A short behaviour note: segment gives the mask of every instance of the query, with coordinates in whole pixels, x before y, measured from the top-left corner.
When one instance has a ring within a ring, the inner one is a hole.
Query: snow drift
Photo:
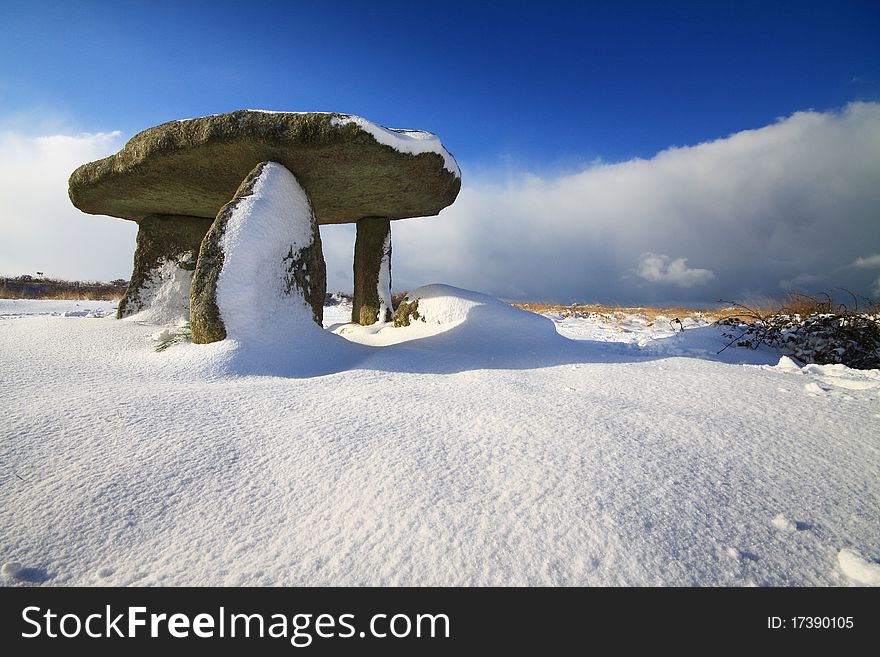
[[[764,360],[759,366],[711,360],[725,342],[716,327],[701,326],[676,333],[634,336],[570,319],[563,323],[506,308],[491,298],[442,286],[419,289],[428,321],[410,327],[346,333],[341,322],[304,350],[288,346],[260,352],[232,339],[208,345],[178,344],[156,354],[153,326],[95,318],[107,305],[81,302],[0,302],[0,392],[4,401],[4,485],[0,493],[0,555],[3,583],[17,585],[838,585],[876,583],[880,551],[877,417],[880,413],[880,371],[830,366],[799,367],[769,351],[723,353]],[[327,308],[328,320],[345,318],[350,308]],[[92,317],[36,314],[83,310]]]

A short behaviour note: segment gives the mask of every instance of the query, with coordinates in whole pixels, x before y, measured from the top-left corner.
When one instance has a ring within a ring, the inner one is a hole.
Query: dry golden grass
[[[731,316],[736,310],[731,308],[713,309],[698,309],[679,307],[633,306],[635,307],[605,305],[599,304],[575,305],[563,305],[536,303],[512,303],[514,307],[537,313],[557,313],[564,316],[594,314],[609,317],[629,315],[637,315],[645,318],[649,321],[654,321],[658,318],[683,318],[688,317],[703,318],[709,321],[713,321]]]
[[[125,292],[128,283],[122,281],[118,281],[110,283],[69,281],[45,278],[35,279],[28,277],[0,278],[0,298],[13,299],[66,300],[108,300],[112,301],[119,300]]]
[[[564,316],[597,314],[606,317],[629,315],[639,315],[652,322],[659,317],[670,318],[680,318],[691,317],[715,321],[732,318],[748,321],[754,321],[756,317],[770,317],[776,315],[799,315],[803,317],[834,312],[841,313],[866,312],[874,314],[878,312],[878,304],[868,299],[859,298],[844,290],[837,299],[825,294],[814,296],[797,293],[791,293],[781,300],[766,299],[762,301],[739,305],[732,302],[719,302],[719,307],[698,309],[678,307],[637,306],[633,307],[597,304],[575,305],[562,305],[538,303],[512,303],[514,307],[538,313],[557,313]]]
[[[728,311],[724,318],[731,317],[752,321],[783,315],[805,318],[817,315],[835,314],[845,316],[864,314],[877,315],[880,310],[880,305],[871,299],[860,297],[846,290],[837,290],[836,297],[824,292],[815,296],[799,293],[788,293],[783,300],[767,300],[745,304],[737,304],[724,310]]]

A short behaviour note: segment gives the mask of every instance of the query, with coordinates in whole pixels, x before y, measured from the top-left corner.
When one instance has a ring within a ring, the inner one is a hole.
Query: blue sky
[[[46,107],[65,113],[81,130],[134,132],[167,120],[250,107],[350,112],[393,125],[413,125],[439,133],[461,161],[480,162],[508,155],[535,167],[599,157],[613,161],[652,154],[668,146],[691,144],[763,125],[798,110],[835,108],[855,99],[877,100],[880,89],[880,3],[814,2],[567,2],[331,2],[209,2],[4,3],[0,52],[4,112]]]
[[[565,181],[596,166],[648,160],[670,147],[687,147],[770,126],[809,110],[845,121],[844,107],[855,101],[874,104],[880,99],[880,2],[629,2],[579,3],[260,2],[123,2],[3,3],[0,17],[0,130],[20,138],[120,132],[115,148],[136,132],[163,121],[245,108],[342,111],[361,115],[384,125],[436,131],[463,166],[465,188],[475,195],[526,179]],[[697,285],[625,290],[615,283],[612,297],[696,300],[715,295],[716,289],[696,290]],[[716,273],[714,287],[722,279],[713,262],[696,264],[701,253],[669,253],[634,241],[631,268],[643,284],[641,253],[651,253]],[[729,293],[778,291],[781,276],[826,276],[795,264],[764,287],[757,280]],[[603,297],[602,286],[547,288],[546,298]],[[861,232],[863,252],[839,255],[854,260],[880,251],[876,233]],[[487,292],[538,295],[538,287],[489,285]],[[420,283],[418,267],[400,272],[404,283]],[[874,275],[867,270],[855,283],[867,291]],[[589,208],[584,209],[585,230],[589,230]],[[874,124],[860,127],[874,135]]]

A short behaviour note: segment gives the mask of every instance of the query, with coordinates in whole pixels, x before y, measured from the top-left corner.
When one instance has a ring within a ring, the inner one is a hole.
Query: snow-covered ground
[[[348,305],[325,308],[326,332],[290,337],[290,344],[256,348],[230,340],[205,346],[182,342],[158,353],[156,340],[175,331],[110,317],[114,303],[0,300],[0,474],[0,582],[9,585],[539,585],[846,585],[880,583],[880,370],[856,371],[840,366],[799,366],[768,351],[726,350],[719,329],[694,319],[683,333],[660,322],[547,318],[514,309],[477,294],[431,285],[419,291],[428,320],[407,328],[351,326]]]
[[[83,301],[61,300],[38,300],[4,299],[0,298],[0,321],[25,317],[46,316],[89,317],[103,317],[115,314],[118,305],[116,301]]]

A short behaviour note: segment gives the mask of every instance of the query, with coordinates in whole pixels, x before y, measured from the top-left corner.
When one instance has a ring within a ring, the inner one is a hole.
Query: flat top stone
[[[259,110],[240,110],[229,113],[165,123],[136,134],[117,154],[79,167],[69,178],[69,195],[74,205],[85,213],[110,215],[136,221],[155,214],[214,218],[252,169],[262,161],[277,161],[291,171],[310,197],[319,224],[351,223],[367,217],[403,218],[434,215],[454,201],[461,187],[458,165],[434,134],[421,131],[391,130],[352,115],[333,113],[268,112]]]

